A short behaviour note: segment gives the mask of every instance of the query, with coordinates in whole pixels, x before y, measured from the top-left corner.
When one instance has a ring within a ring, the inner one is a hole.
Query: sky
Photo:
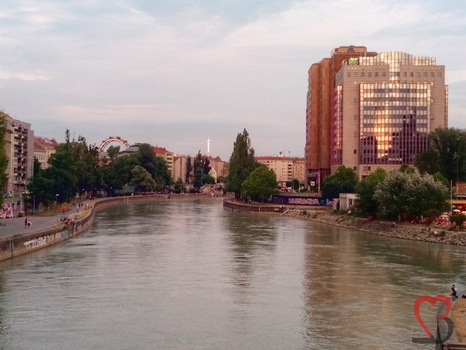
[[[118,136],[130,143],[149,143],[179,154],[191,155],[207,153],[207,141],[209,137],[211,155],[229,160],[237,134],[247,129],[256,156],[304,156],[306,100],[309,66],[329,56],[335,47],[352,45],[363,46],[374,52],[402,51],[417,56],[435,57],[438,64],[446,66],[446,83],[449,87],[449,127],[466,128],[466,3],[462,0],[331,0],[152,0],[1,0],[0,8],[0,109],[14,118],[31,124],[35,135],[63,142],[67,128],[73,138],[85,137],[88,143],[98,145],[110,136]]]

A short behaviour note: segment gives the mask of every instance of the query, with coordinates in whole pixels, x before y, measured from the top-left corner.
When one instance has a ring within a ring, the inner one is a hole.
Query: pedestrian
[[[454,283],[451,287],[451,291],[450,295],[452,298],[452,300],[456,300],[458,298],[457,293],[457,291],[455,286]]]
[[[27,228],[28,224],[28,220],[26,217],[24,223],[25,228]]]

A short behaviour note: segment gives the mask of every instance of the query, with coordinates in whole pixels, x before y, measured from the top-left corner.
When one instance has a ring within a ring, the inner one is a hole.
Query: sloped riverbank
[[[466,232],[462,231],[448,230],[448,227],[427,226],[423,224],[399,223],[394,223],[383,221],[355,217],[350,215],[338,214],[334,214],[327,211],[315,210],[289,209],[282,215],[343,227],[362,231],[377,235],[410,240],[457,245],[466,245]]]

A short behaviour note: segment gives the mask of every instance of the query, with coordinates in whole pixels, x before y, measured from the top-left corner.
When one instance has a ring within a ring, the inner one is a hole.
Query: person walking
[[[28,226],[28,220],[26,217],[24,223],[25,228],[29,227]]]

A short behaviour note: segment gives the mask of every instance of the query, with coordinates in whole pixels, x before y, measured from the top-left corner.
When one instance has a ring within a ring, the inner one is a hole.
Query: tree
[[[166,161],[162,158],[157,156],[153,148],[150,144],[139,144],[139,150],[137,154],[140,166],[141,166],[149,172],[156,183],[157,188],[162,188],[170,185],[172,181],[170,173]]]
[[[191,182],[192,176],[193,176],[192,172],[193,170],[193,166],[191,156],[188,156],[186,162],[186,184],[190,184]]]
[[[120,146],[110,146],[107,150],[107,154],[111,162],[112,162],[118,157],[120,150]]]
[[[300,187],[300,183],[299,180],[295,179],[294,178],[291,182],[291,187],[292,187],[294,191],[298,192]]]
[[[43,203],[44,207],[48,207],[53,204],[56,199],[57,201],[56,194],[55,189],[56,189],[54,180],[46,177],[45,171],[34,176],[27,187],[30,194],[30,198],[38,203]]]
[[[116,158],[113,162],[107,165],[102,169],[103,179],[107,187],[113,190],[121,189],[131,181],[132,176],[131,171],[136,165],[140,165],[137,155],[133,154],[134,155],[127,155]]]
[[[210,169],[211,171],[210,161],[207,157],[202,155],[199,150],[198,153],[194,159],[193,164],[193,184],[194,188],[199,189],[203,185],[209,183],[214,183],[215,179],[209,175]]]
[[[8,159],[5,148],[5,136],[7,128],[6,121],[4,115],[0,114],[0,205],[4,204],[3,203],[4,197],[4,192],[6,192],[8,180],[8,176],[6,172],[8,164]]]
[[[376,186],[374,197],[378,204],[379,214],[382,218],[392,219],[396,218],[411,219],[419,218],[421,216],[429,216],[429,212],[433,209],[437,209],[443,211],[448,209],[448,190],[444,184],[435,181],[433,177],[428,174],[422,175],[418,172],[410,173],[405,173],[399,170],[396,170],[389,173],[384,180]]]
[[[181,178],[178,178],[176,182],[174,184],[174,192],[177,193],[181,193],[186,191],[186,187]]]
[[[58,200],[63,201],[69,201],[74,197],[78,190],[78,184],[77,163],[71,152],[71,146],[67,144],[62,144],[57,147],[55,152],[49,159],[50,168],[49,167],[43,171],[42,176],[53,181],[53,189],[51,195],[53,198],[58,193]],[[37,180],[34,177],[33,182]],[[33,194],[37,196],[34,192]]]
[[[438,128],[429,134],[429,149],[425,152],[421,153],[417,156],[416,165],[419,170],[424,173],[434,174],[439,171],[447,180],[455,183],[466,178],[466,131],[455,128]]]
[[[322,188],[322,196],[326,198],[338,198],[340,193],[354,193],[357,182],[358,184],[358,179],[357,175],[353,169],[344,166],[340,166],[335,173],[325,178]]]
[[[228,180],[227,191],[235,193],[235,198],[239,199],[241,195],[242,184],[251,172],[258,167],[258,165],[254,158],[255,153],[253,148],[251,148],[251,143],[248,132],[244,129],[242,133],[238,133],[234,145],[232,154],[230,158],[228,176]]]
[[[144,191],[151,191],[156,188],[156,184],[153,178],[149,172],[141,166],[137,165],[131,170],[132,178],[129,185],[135,186],[135,190],[139,192]]]
[[[264,197],[268,197],[277,193],[277,187],[278,185],[275,172],[271,169],[264,166],[260,166],[250,173],[242,185],[242,196],[247,198],[256,199],[260,198],[263,203]]]
[[[450,222],[455,225],[453,226],[459,229],[463,228],[464,221],[465,223],[466,221],[466,215],[462,214],[458,214],[454,215],[450,215]]]
[[[209,174],[203,174],[201,177],[201,184],[203,185],[210,184],[214,184],[216,179]]]
[[[357,184],[355,189],[357,194],[358,194],[357,209],[364,214],[373,216],[377,214],[378,208],[378,202],[374,198],[375,190],[378,184],[384,181],[385,177],[387,176],[387,172],[383,169],[379,168],[361,181]]]

